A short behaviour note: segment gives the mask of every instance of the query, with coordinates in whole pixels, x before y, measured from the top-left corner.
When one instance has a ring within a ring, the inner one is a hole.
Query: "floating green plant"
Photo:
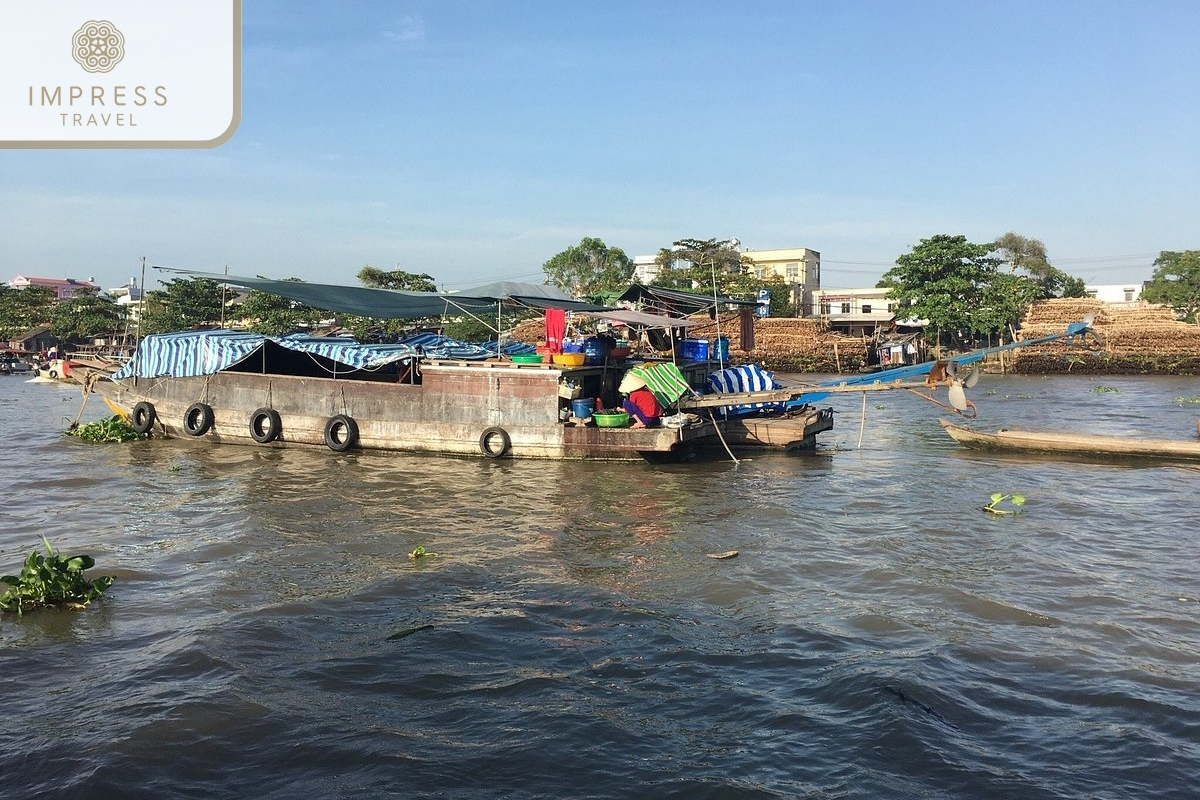
[[[47,555],[42,555],[36,550],[27,557],[19,576],[0,576],[0,581],[9,587],[0,598],[0,610],[15,611],[20,615],[26,610],[55,605],[78,609],[84,608],[92,600],[97,599],[116,579],[111,576],[101,576],[89,581],[84,576],[84,571],[96,565],[94,559],[87,555],[62,556],[54,550],[46,538],[42,536]]]
[[[1119,393],[1120,389],[1119,388],[1102,385],[1097,385],[1091,390],[1095,393]]]
[[[1172,398],[1172,403],[1183,405],[1184,404],[1200,404],[1200,397],[1181,397]]]
[[[999,515],[1006,515],[1018,513],[1020,507],[1024,505],[1026,499],[1023,495],[1017,494],[1011,495],[999,493],[992,493],[990,497],[991,502],[981,508],[986,512]],[[1015,508],[1008,509],[997,507],[1006,500]]]
[[[66,434],[91,442],[127,442],[147,438],[148,433],[139,433],[134,430],[127,420],[120,416],[115,415],[110,418],[80,425],[72,425],[67,429]]]
[[[423,546],[417,546],[413,551],[408,554],[409,559],[418,559],[424,557],[433,557],[439,555],[436,553],[427,551]]]

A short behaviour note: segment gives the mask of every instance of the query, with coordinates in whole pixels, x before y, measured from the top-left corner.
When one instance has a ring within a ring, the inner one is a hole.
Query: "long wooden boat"
[[[807,387],[780,387],[769,374],[757,374],[747,366],[724,370],[711,362],[646,364],[574,366],[509,361],[501,357],[468,359],[434,354],[411,343],[372,345],[311,337],[269,337],[225,331],[193,331],[144,338],[133,357],[105,382],[93,382],[112,404],[129,409],[135,429],[170,436],[271,447],[322,446],[332,450],[375,449],[470,455],[563,459],[626,459],[688,456],[706,449],[813,449],[817,434],[833,429],[833,411],[811,405],[835,392],[915,389],[903,380],[923,376],[924,398],[932,400],[935,387],[949,386],[952,411],[974,411],[961,390],[973,380],[958,381],[950,363],[916,365],[888,373],[888,380],[858,378]],[[417,318],[449,314],[499,314],[505,303],[622,319],[633,324],[685,329],[691,321],[578,303],[550,287],[503,283],[476,288],[470,296],[449,293],[405,292],[223,275],[185,270],[167,270],[263,291],[334,312],[389,319]],[[619,403],[618,385],[626,369],[638,369],[665,408],[676,409],[675,425],[647,428],[607,428],[584,423],[573,402],[584,399],[608,409]],[[1079,323],[1062,334],[1069,338],[1087,334],[1087,323]],[[675,369],[655,387],[655,367]],[[730,380],[711,392],[707,379],[724,376]],[[982,351],[959,358],[963,364],[982,356]],[[712,303],[739,303],[728,298],[711,298]]]
[[[1107,460],[1127,458],[1166,461],[1200,462],[1200,441],[1169,440],[1067,433],[1021,431],[1001,429],[995,433],[986,433],[952,423],[945,420],[938,420],[954,440],[971,449],[1092,458]]]
[[[799,449],[814,447],[816,434],[833,428],[831,409],[788,409],[781,402],[799,395],[800,389],[723,396],[723,402],[774,402],[778,409],[750,418],[686,412],[677,427],[601,428],[575,416],[574,400],[610,408],[619,403],[617,388],[627,365],[562,366],[557,364],[521,363],[501,358],[478,361],[433,357],[407,350],[324,340],[288,340],[222,331],[202,331],[146,338],[129,368],[91,386],[131,416],[135,429],[166,437],[269,447],[318,446],[334,450],[369,449],[494,457],[613,460],[684,458],[705,454],[716,447]],[[708,363],[686,365],[687,379],[698,384],[707,376]]]

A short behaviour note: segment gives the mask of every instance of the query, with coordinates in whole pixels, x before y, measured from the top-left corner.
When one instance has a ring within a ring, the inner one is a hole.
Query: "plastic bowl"
[[[513,363],[541,364],[544,356],[535,354],[526,354],[524,355],[514,355],[510,358]]]
[[[627,346],[625,347],[614,347],[611,351],[610,355],[614,358],[623,358],[627,357],[631,354],[632,348]]]
[[[585,357],[583,353],[563,353],[553,355],[553,362],[560,365],[576,367],[584,364]]]
[[[630,413],[623,412],[616,414],[609,414],[593,413],[592,418],[598,427],[623,427],[629,424],[631,417]]]

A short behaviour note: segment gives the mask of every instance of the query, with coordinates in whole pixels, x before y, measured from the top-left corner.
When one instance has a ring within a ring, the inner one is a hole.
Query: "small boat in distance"
[[[1001,429],[994,433],[986,433],[943,420],[938,421],[953,439],[968,448],[988,451],[1074,457],[1107,461],[1126,459],[1138,459],[1162,462],[1200,462],[1200,441],[1173,440],[1035,431],[1018,431]]]

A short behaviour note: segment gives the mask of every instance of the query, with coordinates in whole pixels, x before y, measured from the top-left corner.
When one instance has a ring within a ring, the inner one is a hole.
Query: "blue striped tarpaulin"
[[[136,376],[140,378],[204,376],[230,367],[257,353],[267,340],[291,350],[318,355],[355,369],[373,370],[395,362],[423,355],[431,358],[465,360],[480,360],[496,355],[496,344],[469,344],[435,334],[419,334],[408,337],[395,344],[364,344],[342,337],[319,337],[301,334],[276,337],[226,330],[206,330],[150,335],[141,342],[135,355],[113,377],[113,381]],[[508,355],[533,352],[534,347],[520,342],[512,342],[501,346],[501,352]]]
[[[761,369],[758,365],[749,364],[724,369],[712,373],[708,379],[709,389],[715,394],[726,394],[770,390],[779,387],[771,372]],[[784,403],[756,403],[722,407],[717,410],[726,415],[768,409],[783,409]]]
[[[149,335],[140,343],[136,353],[111,379],[118,380],[131,377],[150,378],[166,376],[177,377],[192,377],[208,375],[233,366],[260,350],[267,340],[287,349],[319,355],[355,369],[373,369],[416,356],[419,351],[407,344],[385,345],[363,345],[351,340],[334,337],[316,337],[303,335],[276,337],[225,330],[208,330]]]

